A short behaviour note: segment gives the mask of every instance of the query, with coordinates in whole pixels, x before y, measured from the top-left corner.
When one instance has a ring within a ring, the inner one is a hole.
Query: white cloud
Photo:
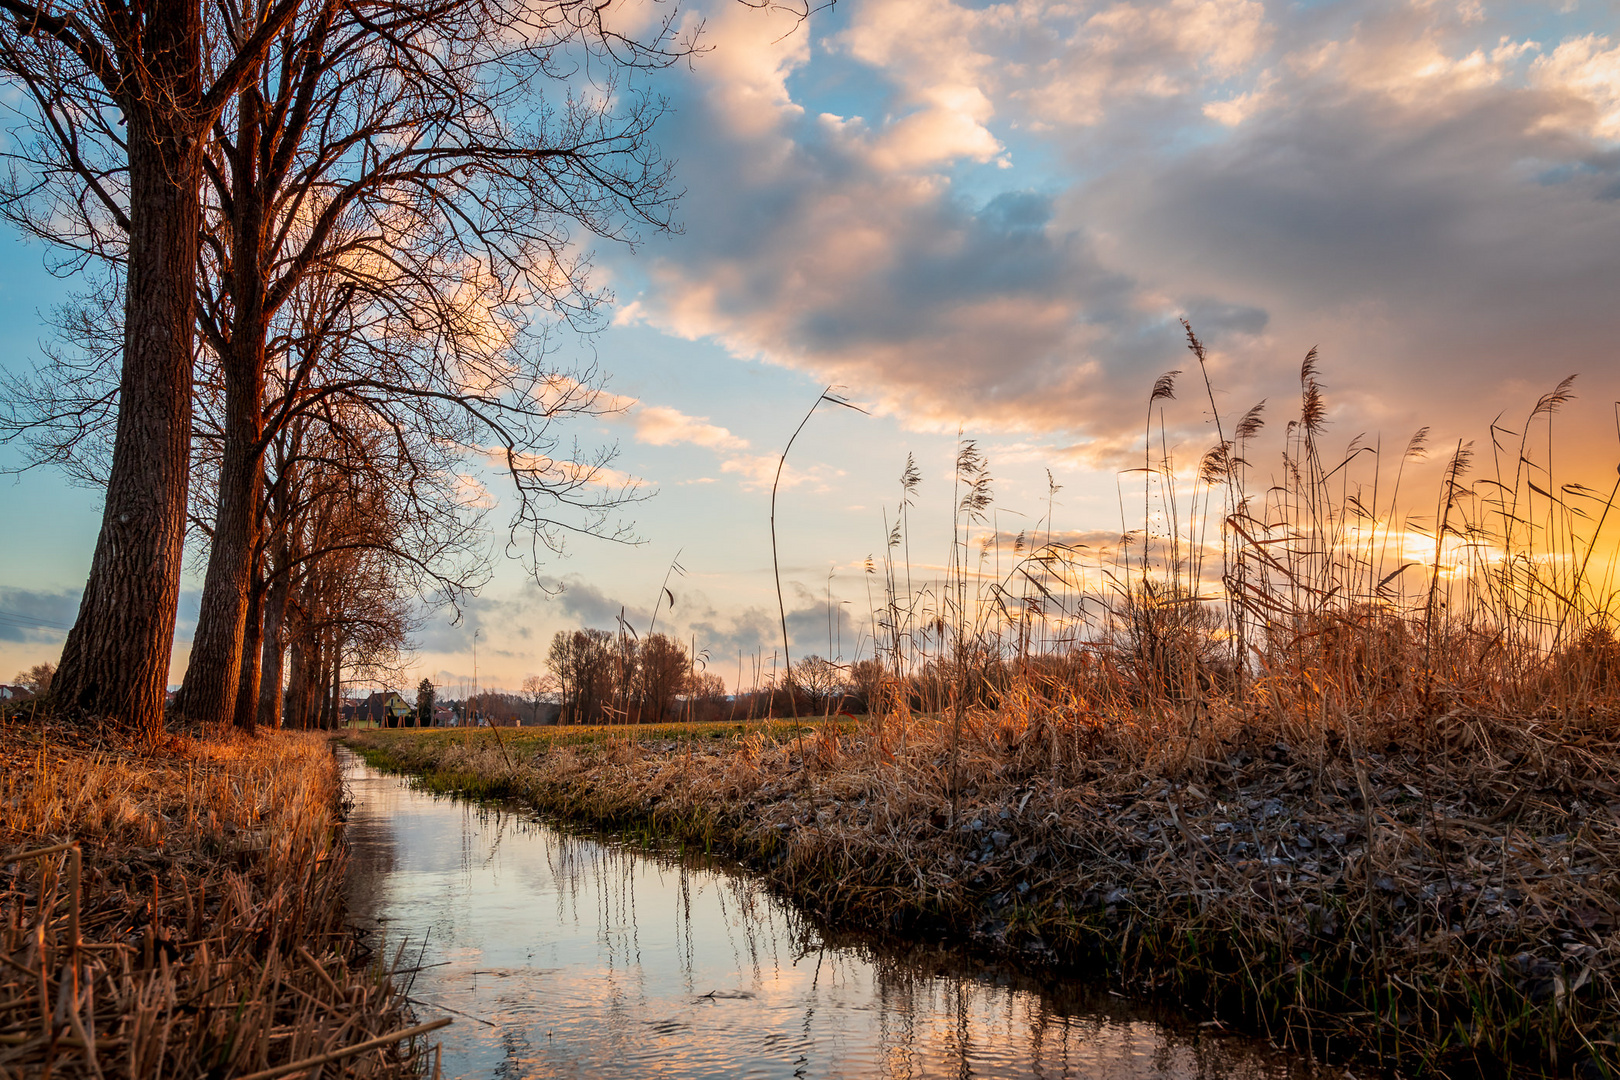
[[[727,459],[721,464],[722,472],[738,476],[743,488],[753,490],[769,490],[776,483],[781,491],[812,484],[815,491],[822,492],[829,490],[823,475],[825,470],[818,467],[806,471],[782,465],[778,456],[769,454],[740,454]],[[779,484],[777,479],[779,466],[781,470]]]
[[[642,406],[633,411],[630,418],[638,441],[657,446],[666,446],[682,443],[690,443],[716,450],[742,450],[748,447],[748,442],[723,427],[710,423],[708,417],[693,417],[666,406]]]
[[[1609,37],[1590,34],[1561,44],[1548,55],[1538,58],[1531,67],[1531,85],[1559,96],[1563,109],[1547,122],[1567,125],[1601,139],[1620,140],[1620,46],[1612,46]]]

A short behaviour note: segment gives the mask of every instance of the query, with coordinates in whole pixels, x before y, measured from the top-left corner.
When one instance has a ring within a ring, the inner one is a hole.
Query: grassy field
[[[391,957],[371,956],[345,925],[342,886],[346,856],[339,825],[340,783],[328,737],[288,732],[251,738],[166,736],[158,746],[16,712],[0,725],[0,1076],[175,1078],[309,1074],[317,1058],[344,1075],[386,1078],[422,1075],[427,1044],[391,1037],[415,1025],[390,976]]]
[[[944,932],[987,949],[1105,974],[1123,988],[1172,995],[1200,1011],[1244,1022],[1281,1044],[1353,1057],[1409,1075],[1612,1075],[1620,1026],[1615,898],[1620,895],[1620,785],[1614,743],[1590,735],[1574,740],[1480,719],[1440,721],[1421,745],[1384,730],[1374,750],[1290,743],[1271,733],[1224,731],[1201,744],[1198,759],[1144,753],[1140,741],[1098,732],[1084,752],[1053,768],[1050,742],[1060,734],[1002,712],[972,712],[962,723],[915,715],[796,732],[739,725],[507,732],[364,732],[350,741],[374,763],[419,774],[432,789],[521,799],[566,819],[740,856],[796,901],[834,922],[905,932]],[[952,743],[959,779],[952,815]]]
[[[516,765],[544,761],[556,750],[594,751],[628,747],[643,748],[656,747],[662,753],[708,752],[715,746],[734,747],[746,739],[788,740],[817,737],[826,725],[824,721],[761,720],[748,722],[714,722],[692,723],[436,729],[360,729],[341,733],[347,743],[375,766],[420,772],[422,784],[431,790],[483,798],[499,798],[523,794],[513,783],[522,775]],[[856,724],[845,717],[831,722],[834,729],[843,732],[854,730]],[[492,752],[503,768],[492,771],[482,766],[482,758]],[[479,760],[479,767],[460,770],[454,764],[463,760]],[[408,755],[411,765],[401,765],[402,755]]]

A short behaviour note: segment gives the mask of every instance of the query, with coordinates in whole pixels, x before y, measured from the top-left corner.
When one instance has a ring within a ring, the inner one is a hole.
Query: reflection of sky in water
[[[457,1021],[442,1034],[445,1077],[1086,1077],[1284,1077],[1308,1075],[1304,1067],[1242,1041],[1198,1036],[1087,988],[1013,987],[985,978],[947,974],[862,949],[825,947],[794,913],[745,878],[564,835],[524,817],[421,794],[350,759],[352,904],[361,922],[381,921],[393,949],[408,941],[406,967],[421,948],[423,966],[410,991],[423,1018],[449,1011]]]

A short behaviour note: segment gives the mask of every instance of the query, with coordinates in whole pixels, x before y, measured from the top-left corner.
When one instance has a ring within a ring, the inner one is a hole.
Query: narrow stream
[[[811,923],[743,873],[559,832],[532,814],[430,795],[370,767],[341,750],[350,798],[351,908],[361,925],[377,928],[391,955],[403,942],[407,967],[420,965],[409,992],[422,1019],[449,1014],[456,1022],[442,1031],[445,1078],[635,1077],[853,1077],[1300,1078],[1325,1074],[1251,1039],[1230,1036],[1080,983],[1039,981],[1009,970],[985,967],[949,949],[921,946],[905,952],[824,938]]]

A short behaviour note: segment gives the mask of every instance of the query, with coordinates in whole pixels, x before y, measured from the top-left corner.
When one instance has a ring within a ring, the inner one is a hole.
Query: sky
[[[950,545],[951,466],[959,436],[979,442],[995,478],[995,528],[1118,534],[1153,381],[1169,369],[1189,370],[1166,414],[1170,453],[1190,463],[1215,439],[1210,407],[1178,320],[1188,318],[1209,348],[1209,376],[1224,423],[1266,399],[1274,448],[1298,403],[1300,361],[1317,347],[1332,439],[1404,442],[1422,424],[1437,445],[1486,440],[1494,417],[1515,430],[1538,396],[1572,373],[1577,397],[1558,416],[1559,475],[1606,491],[1615,477],[1620,318],[1620,22],[1613,2],[1396,2],[840,0],[807,20],[729,0],[696,0],[677,16],[701,32],[702,53],[644,82],[671,105],[655,136],[682,190],[678,233],[596,246],[595,272],[616,297],[610,325],[562,359],[600,365],[618,410],[567,431],[589,445],[618,447],[614,468],[641,481],[645,499],[623,509],[639,545],[578,538],[532,575],[503,555],[505,534],[492,536],[495,578],[458,613],[429,612],[400,678],[431,678],[456,696],[476,678],[481,686],[517,689],[558,629],[629,623],[681,635],[730,683],[768,666],[779,639],[770,535],[770,481],[786,439],[828,384],[866,413],[822,405],[794,445],[777,499],[779,555],[794,652],[871,655],[867,555],[881,556],[908,452],[924,475],[911,520],[915,565],[942,565]],[[56,655],[75,610],[98,528],[97,495],[42,469],[0,477],[0,676]],[[46,274],[43,248],[0,236],[0,366],[25,369],[49,335],[42,318],[73,286]],[[183,675],[202,566],[191,560],[171,681]],[[621,16],[631,26],[668,7],[642,5]],[[0,467],[24,463],[18,449],[0,447]],[[653,610],[666,578],[676,603]]]

